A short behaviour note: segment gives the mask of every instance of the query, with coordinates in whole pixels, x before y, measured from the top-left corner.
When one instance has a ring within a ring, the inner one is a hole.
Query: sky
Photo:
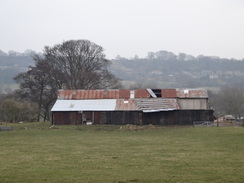
[[[148,52],[156,52],[161,50],[165,50],[176,54],[183,53],[189,54],[195,56],[201,55],[210,56],[218,56],[222,58],[227,58],[244,59],[244,0],[0,0],[0,50],[6,52],[13,50],[21,53],[29,49],[39,52],[43,51],[44,46],[53,46],[68,40],[87,39],[103,47],[107,58],[112,59],[118,56],[130,58],[136,55],[142,58],[147,56]]]

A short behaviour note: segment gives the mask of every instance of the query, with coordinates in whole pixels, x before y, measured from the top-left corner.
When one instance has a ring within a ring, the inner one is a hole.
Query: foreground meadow
[[[129,183],[133,182],[150,183],[156,182],[183,183],[203,183],[207,182],[222,183],[227,182],[240,183],[244,182],[244,127],[224,127],[202,128],[186,127],[180,128],[174,127],[168,128],[148,126],[143,128],[135,129],[130,126],[79,126],[56,126],[50,129],[48,123],[15,124],[15,130],[11,131],[0,131],[0,182],[6,183],[11,182],[39,183],[44,182],[56,183],[69,182],[76,183],[80,182],[89,183],[97,182],[102,183]]]

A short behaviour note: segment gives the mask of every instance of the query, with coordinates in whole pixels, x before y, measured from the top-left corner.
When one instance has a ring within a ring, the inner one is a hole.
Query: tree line
[[[32,57],[35,54],[40,54],[30,50],[27,50],[23,53],[19,53],[14,51],[10,51],[7,53],[4,52],[0,50],[0,93],[3,92],[8,92],[12,90],[12,87],[10,86],[16,85],[16,83],[13,79],[14,76],[21,72],[25,72],[28,68],[28,66],[33,65],[34,65],[34,61]]]
[[[133,58],[125,58],[118,56],[112,60],[110,71],[123,80],[130,82],[135,81],[141,83],[148,83],[153,84],[159,87],[162,86],[174,88],[177,87],[185,88],[204,87],[222,87],[226,85],[233,87],[240,87],[244,86],[244,60],[229,59],[216,57],[212,56],[205,56],[201,55],[196,57],[182,53],[180,53],[177,55],[171,52],[163,51],[159,51],[157,52],[149,52],[145,58],[139,58],[137,55]]]

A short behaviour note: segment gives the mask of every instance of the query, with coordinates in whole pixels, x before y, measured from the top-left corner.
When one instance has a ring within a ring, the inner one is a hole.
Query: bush
[[[37,113],[37,107],[31,103],[23,102],[16,101],[12,99],[6,99],[2,101],[0,105],[0,120],[8,122],[15,122],[26,121],[33,122],[31,121],[36,121]]]

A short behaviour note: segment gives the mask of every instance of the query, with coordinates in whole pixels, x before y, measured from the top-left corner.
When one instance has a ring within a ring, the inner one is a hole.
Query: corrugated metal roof
[[[119,89],[121,90],[116,89],[112,89],[110,90],[59,90],[58,95],[58,99],[64,99],[68,100],[75,99],[77,100],[82,99],[127,99],[131,98],[131,92],[133,92],[133,98],[149,98],[150,96],[149,92],[145,89],[137,90],[133,90]]]
[[[141,89],[139,90],[135,90],[135,98],[150,98],[150,93],[146,90],[148,89]]]
[[[51,110],[52,111],[114,111],[114,110],[116,106],[116,99],[103,99],[101,100],[57,100],[56,102]]]
[[[104,90],[104,94],[103,98],[110,99],[118,99],[119,97],[119,90]]]
[[[75,90],[73,93],[72,99],[78,99],[76,100],[83,99],[98,99],[103,98],[103,90]]]
[[[52,112],[55,111],[138,111],[149,112],[168,111],[178,109],[179,109],[179,106],[176,99],[171,99],[153,98],[150,98],[146,99],[127,99],[129,100],[123,99],[105,99],[95,100],[89,99],[91,100],[57,100],[56,102],[51,110]]]
[[[116,90],[59,90],[58,97],[60,99],[77,99],[75,100],[84,99],[115,99],[120,98],[120,92],[123,98],[124,97],[127,96],[122,92],[124,91]],[[127,97],[129,98],[128,95]]]
[[[72,99],[72,90],[59,90],[58,93],[58,99]]]
[[[179,108],[180,110],[180,106],[177,99],[165,99],[173,108],[178,110]]]
[[[73,99],[79,100],[84,99],[84,100],[89,99],[120,99],[141,98],[145,98],[156,97],[158,98],[152,89],[131,90],[121,89],[122,90],[115,89],[112,89],[108,90],[59,90],[58,97],[58,99],[70,100]],[[161,92],[159,96],[163,98],[208,98],[207,90],[205,89],[158,89],[159,91],[161,90]]]
[[[116,107],[115,110],[120,111],[125,111],[123,110],[128,111],[136,111],[140,110],[136,105],[135,101],[133,100],[135,99],[130,99],[126,100],[122,99],[117,99],[116,103]]]
[[[169,111],[179,109],[179,106],[176,99],[171,99],[155,98],[151,98],[149,99],[135,99],[136,104],[138,108],[144,112],[154,112],[165,111]]]
[[[129,99],[130,97],[130,90],[122,89],[120,90],[119,91],[119,98],[125,99]]]
[[[208,98],[208,94],[206,89],[178,89],[176,91],[177,93],[177,97],[180,98]]]
[[[163,89],[161,90],[162,98],[176,98],[177,96],[176,89]]]

